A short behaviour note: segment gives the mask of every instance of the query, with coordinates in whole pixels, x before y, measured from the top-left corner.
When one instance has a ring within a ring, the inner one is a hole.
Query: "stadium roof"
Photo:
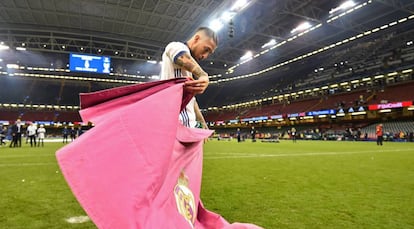
[[[255,86],[255,90],[260,90],[260,84],[249,84],[259,79],[256,75],[239,80],[239,83],[231,83],[237,80],[226,83],[225,79],[257,72],[268,78],[263,84],[272,84],[278,77],[271,77],[278,68],[273,68],[267,73],[261,71],[283,61],[314,51],[381,26],[409,17],[414,14],[414,0],[357,0],[348,8],[338,8],[346,0],[280,0],[276,1],[260,0],[246,0],[247,5],[242,9],[234,9],[235,0],[141,0],[88,0],[1,0],[0,5],[0,40],[13,47],[25,46],[31,50],[53,53],[83,52],[110,55],[114,58],[129,60],[160,60],[165,45],[171,41],[185,41],[199,26],[208,26],[212,20],[221,18],[227,12],[232,12],[231,21],[222,19],[223,28],[219,32],[220,45],[216,52],[206,61],[201,64],[210,74],[215,76],[212,81],[216,81],[200,99],[204,106],[220,104],[219,99],[211,95],[225,87],[228,92],[242,93],[246,90],[254,90],[248,87]],[[252,51],[253,60],[244,61],[239,59],[248,51]],[[305,22],[310,23],[301,32],[298,27]],[[403,26],[412,27],[414,19]],[[388,33],[385,29],[379,33]],[[268,43],[271,39],[275,43]]]

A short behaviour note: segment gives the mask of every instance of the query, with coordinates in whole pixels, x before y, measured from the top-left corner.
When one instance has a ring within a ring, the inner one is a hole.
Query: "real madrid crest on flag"
[[[177,184],[174,189],[174,193],[178,210],[181,215],[188,221],[192,228],[194,228],[194,225],[196,217],[197,212],[194,195],[188,186],[188,178],[185,174],[182,170],[178,179]]]

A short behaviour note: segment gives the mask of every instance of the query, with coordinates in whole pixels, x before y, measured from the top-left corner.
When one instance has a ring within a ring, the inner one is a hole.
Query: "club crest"
[[[193,194],[191,190],[189,189],[188,184],[189,183],[188,178],[184,173],[184,171],[181,171],[180,176],[174,189],[174,193],[178,211],[185,219],[191,226],[193,229],[194,227],[196,216],[196,212],[195,199]]]

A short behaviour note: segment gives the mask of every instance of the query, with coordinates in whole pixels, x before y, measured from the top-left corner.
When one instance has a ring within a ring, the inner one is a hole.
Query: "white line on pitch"
[[[39,154],[33,153],[33,154],[17,155],[0,155],[0,158],[16,158],[27,157],[31,157],[35,156],[36,157],[52,157],[55,155],[53,154]]]
[[[11,167],[16,166],[14,167],[19,166],[40,166],[53,165],[57,165],[57,163],[9,163],[7,164],[0,164],[0,167]]]
[[[310,153],[297,153],[275,154],[253,154],[249,155],[243,154],[240,155],[236,154],[232,154],[235,156],[204,156],[204,159],[221,159],[242,158],[257,158],[278,157],[285,157],[306,156],[319,156],[340,155],[354,154],[373,153],[393,152],[397,152],[412,151],[412,149],[406,149],[402,150],[379,150],[363,151],[359,151],[337,152],[332,152]]]
[[[75,217],[70,217],[66,219],[65,218],[66,222],[73,224],[75,224],[84,223],[90,221],[90,218],[87,216],[73,216]]]

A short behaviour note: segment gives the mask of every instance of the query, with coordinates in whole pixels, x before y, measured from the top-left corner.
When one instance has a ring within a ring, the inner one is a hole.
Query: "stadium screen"
[[[111,61],[110,57],[104,56],[87,55],[83,54],[70,53],[69,63],[69,67],[70,71],[88,72],[95,73],[109,74],[110,72],[110,61]]]

